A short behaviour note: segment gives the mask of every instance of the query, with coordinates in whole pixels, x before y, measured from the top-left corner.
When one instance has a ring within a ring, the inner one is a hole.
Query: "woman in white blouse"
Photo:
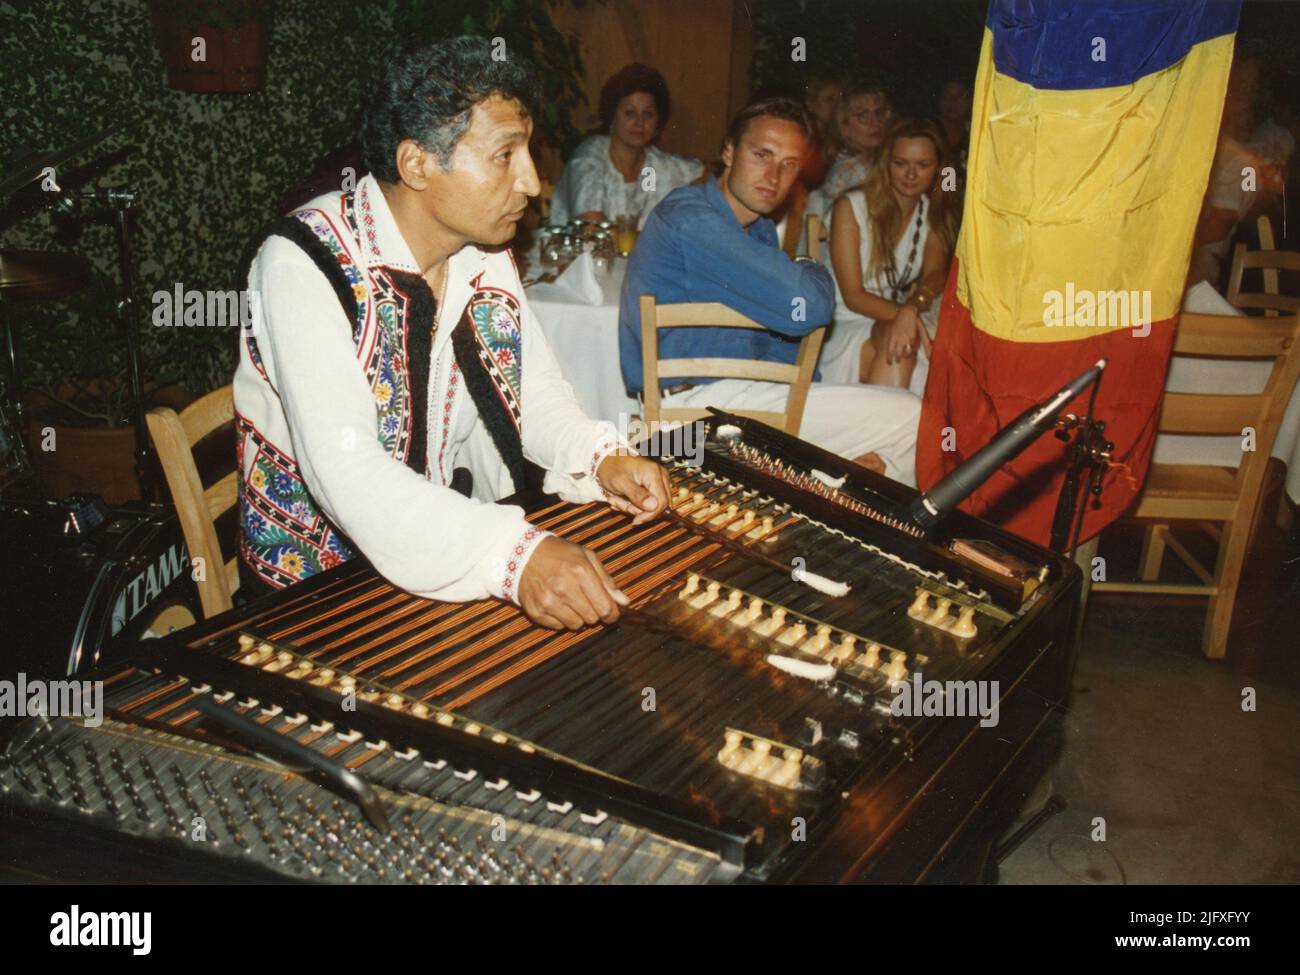
[[[949,163],[943,135],[933,122],[904,120],[893,125],[883,143],[879,159],[862,188],[845,194],[835,204],[831,216],[830,255],[837,286],[837,309],[833,327],[824,344],[820,365],[823,381],[908,386],[922,349],[928,354],[930,336],[920,318],[942,291],[956,234],[955,193],[944,189],[942,172]]]
[[[611,77],[603,87],[600,102],[601,123],[608,134],[593,135],[581,143],[568,162],[556,187],[549,221],[557,226],[578,218],[592,220],[613,219],[621,215],[636,215],[640,227],[656,204],[675,189],[705,176],[703,163],[662,150],[651,144],[667,122],[670,104],[666,83],[658,71],[642,64],[630,64]]]

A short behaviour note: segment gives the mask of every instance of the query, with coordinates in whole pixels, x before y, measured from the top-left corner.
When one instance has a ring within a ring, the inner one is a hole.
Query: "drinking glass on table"
[[[616,216],[615,223],[615,239],[618,252],[620,256],[627,257],[635,247],[638,236],[637,217],[633,215],[624,214]]]

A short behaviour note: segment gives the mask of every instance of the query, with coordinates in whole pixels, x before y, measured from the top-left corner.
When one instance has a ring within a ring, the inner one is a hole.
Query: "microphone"
[[[1100,377],[1107,364],[1107,359],[1101,359],[1044,402],[1028,409],[1004,428],[987,444],[948,474],[910,506],[905,513],[905,518],[928,534],[940,519],[992,476],[997,469],[1020,454],[1042,433],[1054,426],[1058,416],[1067,404]]]

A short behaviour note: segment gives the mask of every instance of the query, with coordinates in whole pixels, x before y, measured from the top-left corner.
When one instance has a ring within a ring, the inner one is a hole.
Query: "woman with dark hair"
[[[666,84],[660,72],[643,64],[630,64],[615,74],[603,86],[600,102],[600,118],[605,134],[594,134],[581,143],[568,162],[556,188],[550,216],[551,224],[564,224],[576,218],[594,220],[613,219],[621,215],[637,216],[640,226],[653,207],[673,190],[701,178],[705,173],[702,162],[658,149],[653,142],[668,120],[670,102]]]
[[[922,349],[929,350],[930,336],[920,317],[941,294],[956,236],[955,194],[943,190],[941,172],[949,163],[947,145],[937,124],[928,120],[901,120],[891,127],[863,187],[844,194],[833,206],[830,235],[830,254],[837,285],[837,308],[833,327],[823,347],[821,366],[824,381],[909,386]]]

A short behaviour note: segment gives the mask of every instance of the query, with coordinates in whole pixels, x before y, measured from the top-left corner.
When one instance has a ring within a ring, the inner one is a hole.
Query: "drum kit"
[[[131,418],[135,433],[135,469],[144,497],[150,497],[154,480],[143,406],[143,389],[136,318],[133,301],[133,264],[131,246],[131,214],[135,193],[117,188],[82,188],[83,182],[133,150],[120,151],[61,177],[58,170],[109,136],[105,129],[60,150],[30,153],[10,163],[0,185],[0,230],[35,210],[53,210],[60,219],[81,221],[112,216],[117,235],[120,292],[117,311],[128,354],[131,386]],[[92,280],[90,262],[82,255],[4,248],[0,250],[0,341],[5,361],[0,377],[0,491],[31,483],[34,477],[27,446],[19,349],[19,328],[14,313],[21,304],[63,299],[85,288]]]
[[[92,280],[91,262],[83,255],[6,247],[0,250],[0,350],[5,361],[0,370],[0,547],[6,552],[0,577],[0,628],[10,637],[8,660],[39,677],[58,677],[93,665],[116,646],[202,617],[180,522],[172,506],[144,500],[110,509],[97,495],[75,494],[58,501],[45,500],[27,449],[17,314],[26,304],[64,299],[86,287]],[[136,471],[145,500],[154,496],[157,480],[145,422],[137,327],[132,299],[133,275],[130,229],[134,193],[118,188],[85,188],[84,183],[133,150],[120,150],[64,175],[60,170],[109,135],[104,130],[58,151],[29,154],[7,164],[0,182],[0,231],[39,210],[53,210],[58,222],[111,218],[116,230],[120,293],[116,308],[129,360]]]

